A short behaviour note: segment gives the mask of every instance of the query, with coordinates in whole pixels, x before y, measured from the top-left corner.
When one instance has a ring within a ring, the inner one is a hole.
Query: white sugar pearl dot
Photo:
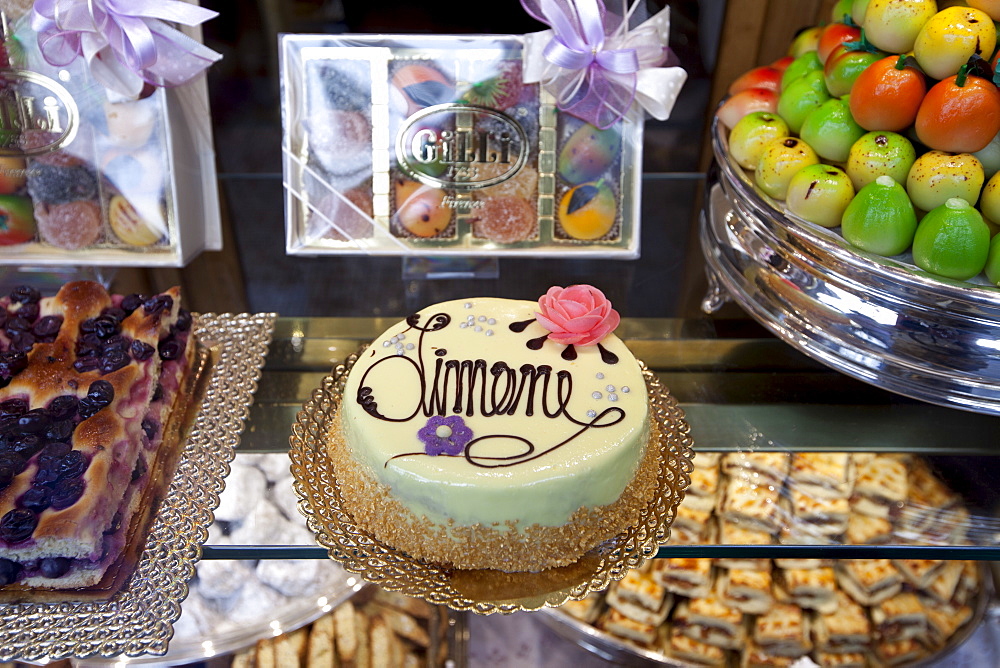
[[[390,339],[390,343],[394,344],[398,342],[398,340],[399,340],[397,336],[394,336]]]
[[[628,386],[624,386],[621,388],[621,392],[626,393],[626,394],[630,392],[630,388]]]
[[[459,328],[464,329],[468,326],[467,323],[463,322],[459,324]]]
[[[475,332],[482,332],[483,330],[482,326],[476,325],[474,329]]]
[[[403,345],[401,342],[397,342],[395,345],[395,348],[400,349],[404,348],[403,347]]]
[[[407,350],[412,350],[415,348],[414,344],[410,343],[407,343],[405,347],[406,347]]]
[[[495,325],[497,321],[496,320],[495,318],[489,318],[486,322],[490,325]]]
[[[594,391],[592,394],[592,398],[597,399],[601,399],[603,395],[600,391]]]
[[[386,340],[387,341],[383,341],[383,347],[388,347],[391,345],[390,341]]]
[[[445,425],[439,425],[436,429],[435,433],[437,437],[442,438],[448,438],[452,436],[452,430],[449,426]]]
[[[490,329],[485,332],[486,336],[493,336],[494,334],[493,330],[491,329]]]
[[[406,335],[401,333],[396,338],[399,340],[403,340],[407,337],[404,336]]]
[[[486,317],[481,315],[481,316],[478,317],[478,321],[480,322],[484,322],[486,321]]]
[[[395,354],[400,355],[405,355],[405,350],[401,349],[403,348],[399,348],[395,350]]]
[[[470,302],[466,302],[464,305],[465,308],[468,309],[472,308],[473,304]]]
[[[607,385],[606,390],[609,392],[613,392],[615,391],[615,387],[616,386],[608,384],[610,385]]]
[[[604,374],[600,372],[599,371],[596,375],[597,380],[598,379],[602,379],[604,378]]]
[[[587,413],[587,417],[592,418],[596,417],[597,413],[595,410],[588,410]]]
[[[609,394],[608,398],[610,402],[615,402],[618,400],[618,396],[615,394]]]

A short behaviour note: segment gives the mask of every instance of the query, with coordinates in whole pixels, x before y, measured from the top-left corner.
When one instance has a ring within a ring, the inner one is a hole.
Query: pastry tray
[[[922,401],[987,414],[1000,415],[1000,358],[997,354],[996,332],[1000,326],[1000,289],[980,283],[955,281],[926,274],[903,256],[886,258],[859,251],[846,242],[837,230],[826,229],[785,212],[779,204],[762,193],[729,154],[724,130],[716,119],[712,129],[715,164],[709,174],[699,237],[707,264],[710,289],[702,308],[711,313],[730,298],[784,341],[824,364],[875,386]]]
[[[165,653],[177,619],[204,542],[257,387],[273,329],[275,314],[197,314],[193,323],[200,345],[209,351],[208,369],[202,381],[200,404],[183,441],[176,473],[154,520],[133,577],[123,590],[107,601],[68,601],[56,603],[21,603],[0,606],[0,660],[42,661],[67,657],[161,655]]]
[[[321,545],[348,570],[384,588],[460,610],[468,610],[481,614],[510,613],[554,606],[602,590],[650,557],[663,541],[690,479],[692,444],[688,426],[675,399],[651,371],[643,367],[653,418],[659,431],[658,484],[654,497],[641,513],[638,524],[587,553],[573,564],[536,573],[508,573],[491,570],[461,570],[419,560],[380,542],[356,525],[352,517],[341,507],[339,487],[326,452],[328,434],[339,404],[347,374],[357,358],[357,352],[328,374],[299,413],[290,438],[292,468],[301,509]]]
[[[557,608],[543,611],[539,618],[543,624],[560,636],[615,664],[634,666],[669,666],[679,668],[703,668],[703,665],[671,657],[663,653],[644,648],[606,632]],[[973,604],[973,613],[970,619],[954,633],[940,650],[914,663],[905,664],[910,668],[929,668],[940,665],[942,660],[953,653],[981,626],[988,613],[992,616],[995,609],[993,577],[987,562],[981,562],[980,567],[981,588]]]

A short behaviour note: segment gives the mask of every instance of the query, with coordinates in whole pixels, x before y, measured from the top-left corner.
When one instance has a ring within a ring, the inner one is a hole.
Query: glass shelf
[[[972,518],[977,545],[670,545],[661,548],[658,557],[707,557],[867,559],[872,558],[1000,560],[1000,520],[994,520],[998,498],[992,481],[1000,474],[1000,459],[996,458],[995,435],[1000,432],[1000,418],[925,404],[875,388],[820,365],[769,334],[735,323],[709,319],[625,318],[618,331],[637,356],[653,369],[681,404],[690,425],[696,452],[797,451],[826,451],[910,453],[927,458],[953,490],[961,490]],[[399,319],[395,318],[278,318],[269,353],[238,453],[278,453],[287,451],[289,433],[297,412],[333,366]],[[215,545],[211,539],[202,552],[205,559],[325,559],[325,549],[310,545]]]

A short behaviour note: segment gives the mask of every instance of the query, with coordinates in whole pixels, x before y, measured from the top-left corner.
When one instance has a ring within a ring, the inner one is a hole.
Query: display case
[[[677,400],[693,435],[695,462],[756,454],[844,453],[861,458],[879,456],[927,463],[935,479],[955,494],[961,537],[919,542],[897,531],[875,545],[792,539],[761,544],[699,540],[663,545],[653,563],[682,558],[748,560],[921,560],[971,563],[979,577],[973,615],[942,653],[924,658],[931,662],[976,665],[976,659],[998,663],[990,564],[1000,558],[997,481],[1000,471],[995,443],[1000,417],[923,402],[841,373],[780,340],[732,302],[711,314],[699,310],[707,289],[699,229],[707,175],[698,152],[709,136],[710,111],[729,81],[753,61],[766,62],[794,29],[814,21],[832,2],[674,2],[676,31],[692,39],[673,43],[686,67],[698,62],[672,120],[644,125],[640,257],[613,263],[590,257],[503,258],[497,275],[450,274],[440,281],[404,272],[399,257],[298,257],[285,254],[280,122],[275,53],[243,40],[252,37],[277,46],[277,32],[319,29],[271,3],[258,3],[265,28],[233,18],[215,31],[209,26],[208,44],[226,43],[248,60],[227,59],[209,76],[229,256],[218,262],[211,254],[179,279],[200,304],[217,302],[219,284],[240,283],[242,302],[222,300],[217,309],[279,314],[234,461],[249,466],[263,455],[282,462],[297,415],[334,367],[397,320],[430,303],[477,294],[533,299],[553,284],[598,283],[624,316],[619,334]],[[556,610],[505,616],[462,616],[456,646],[471,665],[496,664],[503,658],[529,664],[593,666],[660,660]],[[328,560],[327,549],[289,537],[224,539],[212,532],[201,550],[201,563],[222,570],[239,571],[238,563],[289,562],[314,565]],[[386,33],[425,24],[402,25],[411,15],[384,13],[367,22],[348,16],[338,27]],[[242,637],[182,658],[228,666],[222,655],[254,641]],[[176,274],[137,277],[120,275],[121,292],[179,278]],[[514,8],[488,29],[519,34],[539,27],[512,20]],[[449,30],[459,13],[446,8],[430,18],[435,31]],[[312,619],[312,611],[296,615],[289,626]],[[745,22],[723,21],[737,13]],[[264,628],[265,636],[286,626]]]

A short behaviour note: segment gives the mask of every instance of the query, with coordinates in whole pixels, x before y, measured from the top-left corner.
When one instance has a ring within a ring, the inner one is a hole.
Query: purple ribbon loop
[[[543,85],[555,96],[560,109],[579,117],[600,128],[607,128],[621,120],[629,111],[636,99],[639,72],[645,68],[654,67],[662,63],[667,48],[655,31],[640,32],[638,38],[628,32],[628,17],[607,12],[603,0],[521,0],[522,6],[529,15],[550,27],[550,38],[541,51],[546,63]]]
[[[216,16],[217,12],[180,0],[35,0],[30,24],[38,36],[39,48],[45,60],[54,67],[66,66],[79,57],[84,57],[95,79],[111,90],[129,97],[136,97],[145,82],[155,86],[179,86],[194,78],[222,56],[171,26],[166,22],[194,27]]]

